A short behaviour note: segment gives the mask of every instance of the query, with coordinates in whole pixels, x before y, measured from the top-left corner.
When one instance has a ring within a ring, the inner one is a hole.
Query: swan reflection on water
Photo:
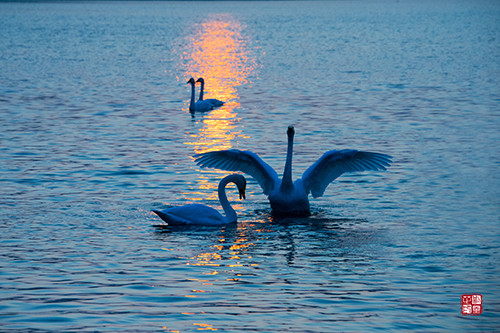
[[[264,258],[270,258],[281,257],[286,259],[288,265],[293,265],[302,260],[309,260],[311,256],[317,258],[318,252],[324,260],[322,269],[339,266],[347,261],[354,262],[364,262],[372,260],[376,255],[376,247],[383,243],[389,243],[382,228],[375,228],[364,219],[330,218],[325,217],[323,211],[315,211],[311,217],[275,217],[270,215],[268,210],[255,211],[250,220],[246,219],[237,223],[215,226],[200,226],[190,225],[166,227],[156,230],[155,235],[160,239],[169,243],[170,251],[175,252],[175,244],[181,239],[181,244],[192,239],[206,238],[207,242],[203,248],[194,248],[187,255],[179,252],[182,257],[188,260],[187,264],[197,266],[207,266],[206,275],[218,275],[222,273],[231,276],[233,267],[258,267]],[[234,281],[239,280],[240,276],[234,276]],[[219,267],[214,272],[213,267]]]

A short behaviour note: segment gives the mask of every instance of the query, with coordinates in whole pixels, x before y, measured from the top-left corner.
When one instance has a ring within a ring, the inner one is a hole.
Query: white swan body
[[[199,97],[199,101],[203,101],[207,102],[211,104],[215,107],[219,107],[225,104],[224,103],[224,102],[217,99],[204,99],[204,85],[205,83],[203,78],[199,78],[196,82],[200,82],[201,84],[200,94]]]
[[[252,176],[259,183],[270,202],[273,214],[278,215],[290,215],[305,216],[310,215],[310,209],[308,196],[310,192],[314,198],[322,196],[326,188],[331,182],[344,173],[374,170],[385,170],[391,164],[391,156],[385,154],[359,151],[351,149],[341,150],[332,150],[327,152],[305,171],[301,178],[292,183],[292,164],[294,127],[289,125],[287,133],[288,137],[288,144],[286,161],[282,180],[279,177],[275,170],[266,163],[257,155],[250,151],[243,151],[234,149],[209,152],[195,155],[195,162],[202,167],[208,167],[231,171],[241,171]]]
[[[239,189],[240,199],[245,198],[246,180],[242,175],[233,174],[225,177],[219,182],[218,191],[219,199],[226,216],[221,215],[218,211],[210,207],[200,204],[192,204],[176,207],[166,209],[161,211],[153,210],[153,212],[170,225],[219,225],[238,222],[236,213],[229,203],[225,192],[225,188],[228,183],[235,183]]]
[[[200,112],[204,112],[209,111],[214,109],[214,105],[208,102],[204,101],[200,101],[195,102],[195,83],[194,78],[190,78],[187,82],[187,84],[191,84],[191,97],[190,101],[189,110],[192,113],[197,111]]]

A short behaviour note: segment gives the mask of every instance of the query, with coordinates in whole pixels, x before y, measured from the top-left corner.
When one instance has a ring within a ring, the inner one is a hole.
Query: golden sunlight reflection
[[[260,220],[256,222],[242,222],[235,226],[220,229],[210,236],[210,242],[205,246],[195,249],[187,256],[183,257],[186,267],[192,267],[186,271],[186,279],[188,287],[183,290],[181,295],[185,298],[185,306],[179,308],[178,314],[184,316],[192,318],[194,326],[198,326],[197,330],[217,330],[213,323],[207,322],[208,318],[200,305],[209,302],[218,297],[221,290],[225,286],[244,282],[245,278],[254,276],[259,265],[253,254],[261,239],[266,239],[268,233],[273,231],[263,228],[266,221]],[[172,247],[161,247],[165,251],[171,254]]]
[[[222,230],[216,241],[211,245],[209,251],[202,251],[198,254],[190,257],[186,265],[191,266],[199,266],[208,268],[203,273],[203,275],[212,276],[224,273],[224,275],[231,274],[238,276],[238,274],[232,269],[236,267],[254,267],[259,265],[253,261],[253,257],[249,252],[262,237],[261,233],[267,233],[267,231],[256,225],[261,223],[239,223],[235,231]],[[188,280],[198,282],[203,286],[207,286],[212,285],[214,281],[211,278],[207,277],[203,279],[190,279]],[[207,292],[206,288],[192,289],[192,295],[202,292],[203,293]],[[229,278],[225,281],[235,281],[238,279]],[[215,281],[219,281],[219,277],[215,277]]]
[[[199,323],[193,323],[194,326],[198,326],[197,330],[202,330],[215,331],[219,329],[214,328],[211,324]]]
[[[181,55],[181,62],[185,71],[184,77],[178,79],[185,82],[191,77],[196,79],[202,76],[205,80],[205,98],[215,98],[226,102],[223,106],[203,114],[197,113],[193,115],[194,126],[192,131],[185,133],[185,139],[184,144],[190,147],[195,154],[213,150],[222,150],[232,148],[235,141],[248,138],[238,126],[239,120],[237,110],[240,105],[237,87],[248,83],[248,77],[255,69],[255,61],[250,56],[248,49],[248,40],[243,37],[242,33],[243,27],[241,23],[229,15],[215,15],[201,23],[194,25],[193,34],[188,37],[187,49]],[[196,188],[200,191],[185,193],[189,200],[200,200],[206,196],[204,193],[210,193],[208,199],[217,200],[217,183],[206,177],[201,173],[197,180]],[[184,110],[188,113],[189,101],[187,97]],[[224,171],[209,170],[212,173],[228,174]],[[196,91],[196,99],[198,99],[200,87],[198,83]],[[190,91],[186,87],[186,92]]]

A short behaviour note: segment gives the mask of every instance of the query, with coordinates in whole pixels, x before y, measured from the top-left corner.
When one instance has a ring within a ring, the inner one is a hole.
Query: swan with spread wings
[[[305,171],[302,177],[293,182],[292,175],[293,140],[295,131],[293,126],[289,126],[287,131],[288,139],[286,162],[282,179],[280,179],[276,171],[253,152],[234,149],[208,152],[195,155],[195,161],[199,166],[231,171],[240,171],[251,176],[259,183],[269,200],[274,215],[297,216],[305,216],[310,215],[310,208],[308,194],[311,193],[314,198],[322,196],[327,186],[338,177],[345,173],[368,171],[383,171],[391,164],[391,156],[382,153],[366,152],[352,149],[336,150],[331,150],[327,152]]]

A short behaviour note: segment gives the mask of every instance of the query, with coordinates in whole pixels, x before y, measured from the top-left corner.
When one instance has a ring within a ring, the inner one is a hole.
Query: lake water
[[[0,3],[0,331],[116,331],[193,332],[201,330],[228,332],[441,331],[491,331],[500,330],[500,4],[496,1],[360,1],[318,2],[206,2]],[[273,220],[268,202],[256,181],[248,177],[247,200],[239,201],[234,187],[227,191],[240,219],[235,226],[158,229],[152,226],[163,222],[150,211],[198,201],[219,209],[215,187],[226,172],[196,167],[191,156],[204,151],[233,148],[253,150],[281,174],[286,154],[286,126],[295,125],[294,179],[327,150],[350,148],[391,154],[394,162],[387,171],[343,175],[328,187],[323,197],[311,200],[311,218]],[[206,79],[206,97],[226,100],[226,105],[209,113],[191,115],[188,110],[190,90],[185,81],[192,76]],[[483,314],[464,317],[460,305],[461,294],[483,294]]]

